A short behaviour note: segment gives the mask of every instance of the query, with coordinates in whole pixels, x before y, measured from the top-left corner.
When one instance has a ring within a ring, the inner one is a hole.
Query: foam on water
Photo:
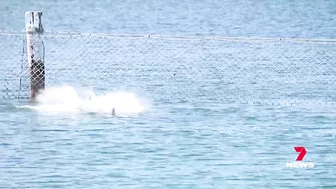
[[[44,113],[67,113],[71,114],[80,113],[90,113],[107,114],[111,114],[114,107],[117,115],[134,114],[140,113],[145,111],[145,103],[140,101],[139,97],[137,97],[134,93],[128,92],[108,92],[102,95],[96,95],[93,91],[85,89],[77,89],[73,87],[69,86],[61,86],[59,87],[50,87],[45,90],[37,99],[38,104],[34,105],[28,105],[22,107],[33,109],[39,112]]]

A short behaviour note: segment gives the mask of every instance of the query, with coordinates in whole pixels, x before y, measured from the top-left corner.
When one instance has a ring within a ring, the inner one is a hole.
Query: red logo
[[[302,161],[307,152],[306,153],[306,149],[303,147],[294,147],[295,151],[299,153],[298,157],[297,157],[296,161]]]

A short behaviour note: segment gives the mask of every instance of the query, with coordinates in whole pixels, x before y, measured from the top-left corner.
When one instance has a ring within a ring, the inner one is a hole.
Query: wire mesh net
[[[0,55],[1,59],[0,76],[1,77],[0,81],[1,93],[0,95],[4,98],[27,98],[29,95],[29,84],[26,66],[27,68],[27,59],[25,51],[25,39],[23,34],[17,33],[2,33],[0,36],[0,40],[2,44],[0,46]]]
[[[332,103],[336,100],[335,89],[335,82],[336,74],[335,65],[336,40],[274,39],[215,38],[195,37],[138,36],[123,36],[79,34],[63,34],[47,33],[40,37],[43,42],[43,55],[45,63],[45,77],[46,87],[55,86],[66,84],[76,87],[88,87],[100,92],[104,92],[112,89],[119,90],[131,90],[145,95],[154,100],[165,102],[195,102],[228,103],[232,102],[251,103],[320,103]],[[3,44],[0,48],[0,55],[2,59],[1,78],[2,96],[6,98],[29,98],[29,75],[27,61],[25,34],[10,35],[6,34],[0,34],[0,39]]]

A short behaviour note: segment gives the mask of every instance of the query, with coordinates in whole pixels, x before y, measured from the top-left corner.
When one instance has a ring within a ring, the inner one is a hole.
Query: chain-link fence
[[[145,95],[153,100],[158,100],[164,102],[181,102],[186,101],[227,103],[231,102],[260,103],[333,103],[336,99],[335,91],[336,67],[336,40],[288,39],[262,39],[228,38],[183,37],[149,36],[120,36],[106,35],[45,33],[42,37],[44,53],[46,87],[67,84],[76,87],[88,87],[101,92],[112,90],[131,90]],[[25,37],[24,33],[7,33],[0,33],[0,56],[2,60],[0,71],[1,77],[0,84],[2,96],[6,98],[29,98],[29,81]]]

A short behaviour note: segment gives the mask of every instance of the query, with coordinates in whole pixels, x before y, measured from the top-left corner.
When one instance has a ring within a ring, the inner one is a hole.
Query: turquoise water
[[[47,90],[36,105],[29,104],[26,99],[0,99],[0,188],[336,188],[336,178],[335,81],[335,44],[273,42],[201,41],[150,39],[109,38],[68,36],[58,37],[52,35],[43,37],[46,48]],[[336,1],[323,1],[312,3],[301,1],[248,2],[232,1],[165,1],[127,1],[111,3],[107,1],[84,2],[74,1],[57,1],[0,2],[0,8],[3,19],[2,29],[11,30],[24,29],[23,12],[29,10],[43,10],[46,30],[65,31],[186,35],[200,35],[323,38],[335,38],[336,20]],[[1,40],[2,74],[12,70],[20,72],[19,65],[12,66],[14,61],[20,63],[22,54],[22,35],[14,36],[1,36]],[[286,168],[286,162],[293,162],[298,155],[293,146],[303,146],[308,150],[303,162],[314,162],[315,168]],[[110,114],[112,107],[116,108],[116,117]],[[1,79],[1,87],[8,81]],[[17,80],[8,83],[17,85]]]

